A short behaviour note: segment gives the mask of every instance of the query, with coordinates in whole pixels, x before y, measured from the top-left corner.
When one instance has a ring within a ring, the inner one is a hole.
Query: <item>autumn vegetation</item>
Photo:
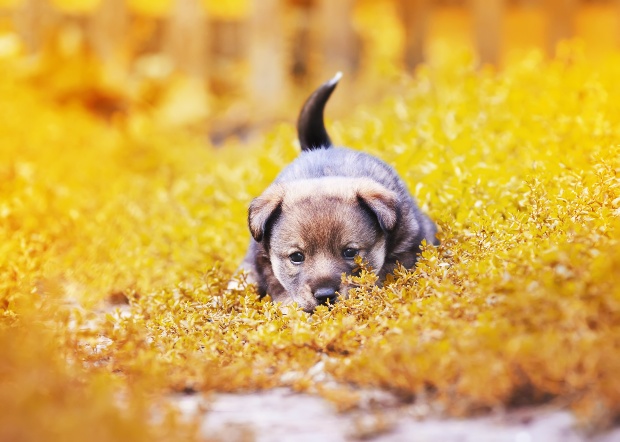
[[[546,403],[573,410],[585,430],[603,430],[620,420],[620,166],[620,54],[612,51],[593,62],[580,43],[562,44],[551,60],[535,49],[508,61],[502,68],[480,67],[470,49],[440,43],[431,47],[429,60],[410,75],[395,69],[385,74],[396,92],[327,121],[334,142],[377,155],[397,169],[424,210],[439,224],[441,246],[425,248],[415,269],[400,269],[379,289],[372,273],[363,271],[350,298],[310,315],[294,308],[284,313],[234,273],[250,238],[245,221],[247,204],[299,153],[292,122],[273,125],[244,143],[233,137],[214,148],[203,131],[161,123],[161,113],[138,106],[102,115],[91,100],[61,100],[50,82],[73,77],[69,64],[47,78],[19,53],[3,53],[0,66],[0,441],[203,440],[198,420],[182,416],[170,399],[177,395],[253,391],[281,387],[323,396],[342,410],[354,408],[361,390],[378,388],[392,392],[403,402],[426,400],[439,416],[463,416]],[[231,276],[241,281],[241,289],[226,290]],[[84,96],[97,96],[85,81]]]

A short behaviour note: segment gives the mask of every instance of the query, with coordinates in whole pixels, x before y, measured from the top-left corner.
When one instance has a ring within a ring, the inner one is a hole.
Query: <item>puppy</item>
[[[347,288],[342,282],[342,273],[350,274],[356,271],[355,257],[360,255],[376,273],[381,281],[400,263],[408,269],[414,266],[423,240],[432,244],[438,244],[435,224],[420,211],[404,183],[389,165],[375,157],[358,151],[333,146],[324,126],[323,113],[325,105],[341,77],[339,72],[333,79],[320,86],[306,101],[299,116],[297,128],[302,154],[281,172],[263,194],[253,200],[248,211],[249,228],[253,238],[240,269],[246,271],[249,282],[256,283],[261,297],[267,294],[286,305],[294,302],[307,312],[312,312],[318,305],[335,302],[338,296],[346,297]]]

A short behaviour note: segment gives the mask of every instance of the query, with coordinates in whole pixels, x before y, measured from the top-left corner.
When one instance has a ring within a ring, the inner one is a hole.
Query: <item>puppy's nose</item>
[[[336,290],[331,287],[322,287],[315,290],[313,294],[316,299],[322,304],[327,303],[328,300],[333,304],[336,298]]]

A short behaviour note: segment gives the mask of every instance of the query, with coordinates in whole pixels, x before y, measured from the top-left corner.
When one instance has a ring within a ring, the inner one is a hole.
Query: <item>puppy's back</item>
[[[297,179],[307,179],[337,176],[355,178],[370,178],[398,195],[400,200],[405,203],[409,201],[415,206],[414,202],[405,185],[393,168],[381,160],[369,154],[341,147],[334,147],[325,127],[323,118],[325,106],[342,75],[339,71],[333,78],[324,83],[311,94],[302,107],[297,124],[298,136],[302,150],[300,156],[280,173],[275,182],[284,182]]]
[[[381,184],[390,190],[398,192],[405,189],[405,185],[391,166],[374,156],[347,148],[328,146],[318,149],[303,151],[300,156],[284,169],[276,179],[276,182],[284,182],[297,179],[307,179],[336,176],[355,178],[370,178]]]

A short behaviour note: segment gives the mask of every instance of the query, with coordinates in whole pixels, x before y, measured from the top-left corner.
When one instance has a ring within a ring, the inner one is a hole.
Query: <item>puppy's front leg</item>
[[[245,256],[235,273],[237,276],[229,281],[227,288],[229,290],[241,290],[244,288],[239,278],[242,272],[246,277],[242,280],[247,284],[259,284],[259,273],[256,264],[256,254],[255,245],[251,243]]]
[[[251,284],[256,284],[260,296],[263,297],[269,294],[273,302],[281,302],[284,304],[289,304],[293,301],[284,288],[277,279],[273,271],[269,257],[258,242],[252,240],[247,253],[239,267],[237,272],[243,272],[247,275],[245,281]],[[237,281],[230,281],[237,283]],[[231,288],[229,283],[229,289]]]

